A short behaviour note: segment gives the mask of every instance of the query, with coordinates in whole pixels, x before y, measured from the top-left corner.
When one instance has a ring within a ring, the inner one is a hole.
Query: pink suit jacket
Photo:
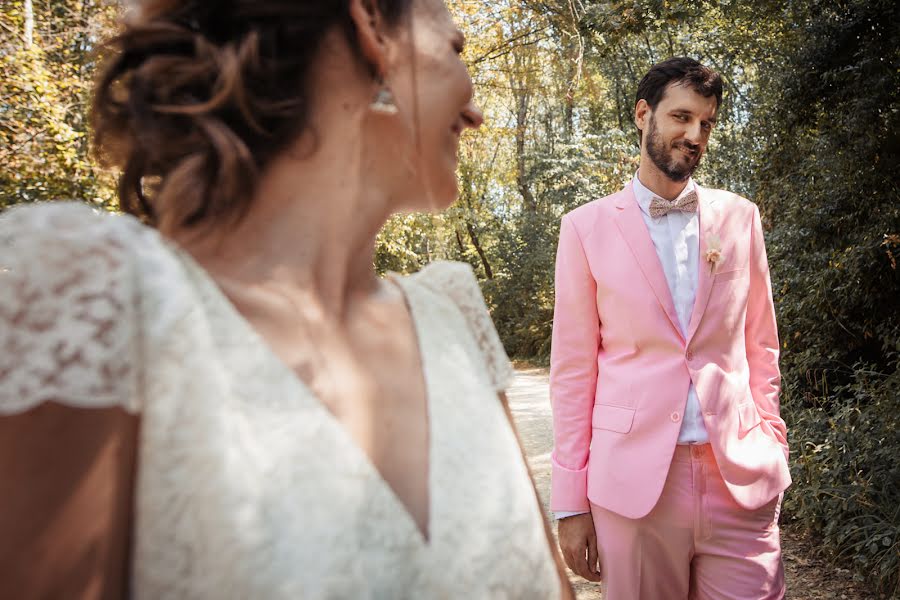
[[[579,207],[563,217],[556,263],[556,299],[553,328],[550,377],[555,443],[552,458],[551,510],[558,511],[589,511],[589,501],[628,518],[641,518],[650,512],[660,497],[676,445],[690,382],[694,382],[712,449],[727,486],[737,503],[748,510],[761,507],[790,485],[785,421],[779,417],[779,348],[769,273],[759,212],[754,203],[728,192],[697,187],[699,198],[699,281],[688,333],[683,336],[662,267],[629,183],[623,191]],[[718,265],[705,260],[713,236],[718,236],[722,257]]]

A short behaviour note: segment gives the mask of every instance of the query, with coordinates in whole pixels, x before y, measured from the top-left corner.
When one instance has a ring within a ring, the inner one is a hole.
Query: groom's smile
[[[675,148],[681,152],[689,160],[693,160],[699,158],[698,150],[689,148],[683,145],[676,145]]]

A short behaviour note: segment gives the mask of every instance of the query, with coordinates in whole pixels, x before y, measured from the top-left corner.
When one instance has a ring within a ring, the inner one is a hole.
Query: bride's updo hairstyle
[[[146,0],[124,21],[120,33],[105,45],[109,56],[100,73],[94,96],[92,115],[95,149],[102,162],[122,169],[118,192],[121,209],[152,225],[159,225],[158,207],[165,207],[165,223],[186,228],[205,221],[238,219],[247,210],[260,170],[309,127],[309,75],[324,36],[336,27],[343,31],[352,47],[358,51],[348,0]],[[371,0],[388,26],[395,25],[409,12],[413,0]]]

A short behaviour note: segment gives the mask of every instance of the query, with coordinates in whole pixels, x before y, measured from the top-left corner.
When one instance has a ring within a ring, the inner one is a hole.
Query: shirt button
[[[677,422],[680,420],[680,416],[678,412],[673,412],[670,417],[673,422]]]

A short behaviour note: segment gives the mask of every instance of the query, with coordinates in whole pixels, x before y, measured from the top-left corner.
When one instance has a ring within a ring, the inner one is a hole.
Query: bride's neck
[[[380,189],[375,178],[365,176],[365,165],[352,157],[362,156],[362,152],[333,152],[333,146],[323,146],[313,154],[300,158],[290,151],[275,159],[261,176],[246,216],[232,227],[174,231],[168,234],[213,276],[244,284],[257,286],[270,284],[289,289],[293,288],[317,295],[324,306],[340,311],[350,296],[375,290],[378,284],[373,264],[376,235],[393,211],[390,195]]]

